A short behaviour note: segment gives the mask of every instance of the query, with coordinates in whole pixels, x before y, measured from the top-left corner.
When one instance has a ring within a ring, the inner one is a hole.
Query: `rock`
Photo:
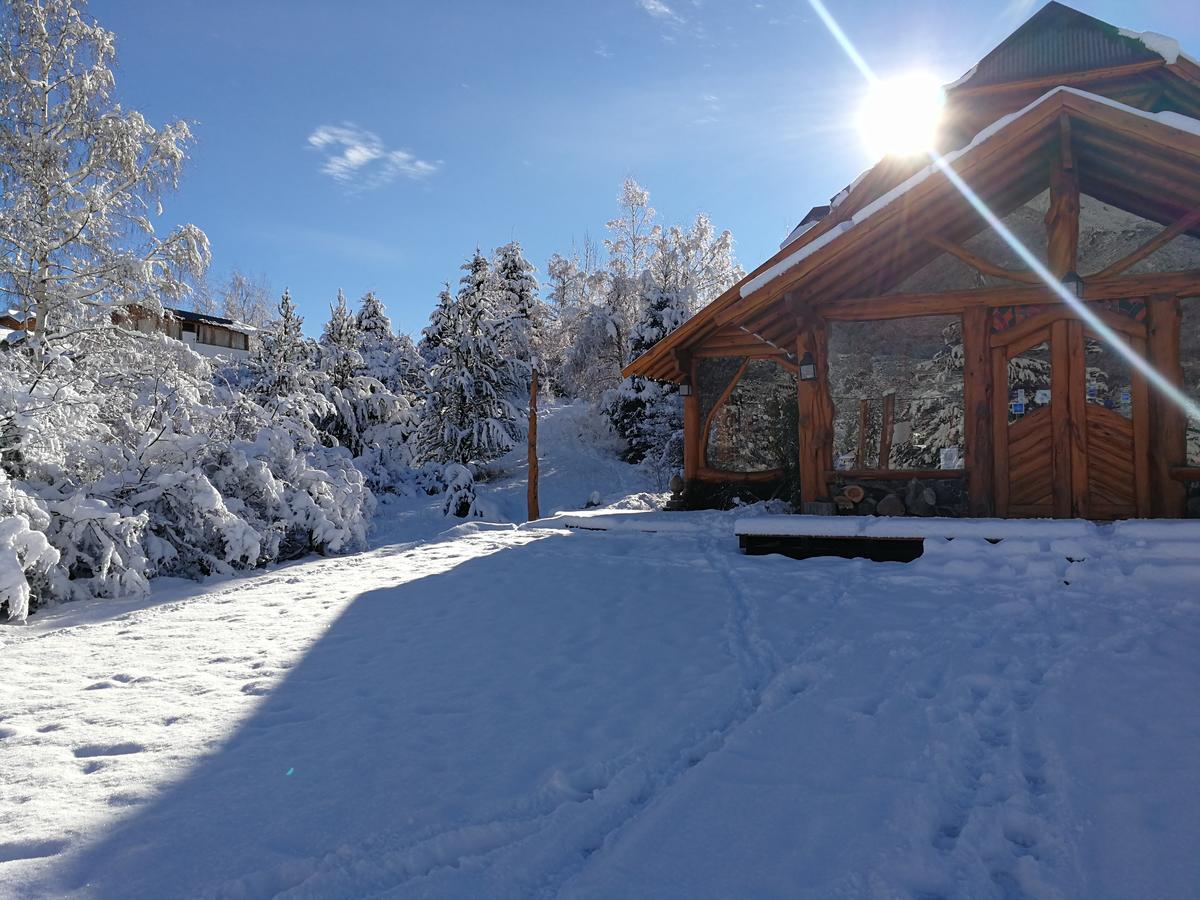
[[[914,478],[906,487],[906,504],[909,514],[916,516],[929,516],[934,514],[937,501],[937,494],[931,487],[923,486]]]
[[[802,507],[802,513],[806,515],[812,515],[831,516],[836,513],[836,507],[833,502],[823,501],[814,501],[804,503]]]
[[[867,516],[876,515],[877,511],[877,503],[873,498],[867,497],[857,505],[856,510],[857,514]]]
[[[906,507],[904,502],[897,494],[889,493],[878,502],[876,509],[876,514],[882,516],[904,516],[906,512]]]
[[[1187,501],[1186,512],[1186,516],[1189,518],[1200,518],[1200,496],[1193,496]]]
[[[682,494],[685,487],[685,481],[678,473],[672,476],[669,486],[672,493],[677,495]]]

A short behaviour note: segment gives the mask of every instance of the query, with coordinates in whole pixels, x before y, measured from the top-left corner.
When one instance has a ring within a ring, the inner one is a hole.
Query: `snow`
[[[1119,28],[1119,34],[1124,37],[1139,41],[1150,51],[1159,55],[1168,65],[1175,64],[1181,55],[1181,49],[1178,40],[1169,36],[1154,32],[1139,32],[1123,28]]]
[[[740,296],[745,299],[792,269],[854,227],[897,200],[941,170],[941,164],[934,162],[864,207],[849,218],[832,226],[830,230],[803,246],[787,257],[744,283],[740,289]],[[1019,110],[1002,117],[980,132],[964,147],[942,155],[942,160],[947,166],[996,135],[1006,126],[1060,93],[1071,93],[1139,117],[1155,121],[1170,128],[1200,136],[1200,121],[1172,111],[1153,113],[1134,108],[1110,99],[1066,86],[1057,86]]]
[[[1087,538],[1119,545],[1140,540],[1164,540],[1194,542],[1200,559],[1200,521],[1131,520],[1110,524],[1096,523],[1080,520],[1036,520],[843,516],[758,516],[740,518],[733,524],[736,535],[785,536],[807,535],[812,536],[946,538],[1022,539],[1028,541],[1046,541],[1064,538]]]
[[[964,523],[956,540],[932,542],[911,565],[741,556],[734,532],[796,521],[755,507],[723,513],[662,513],[645,473],[596,448],[595,424],[581,406],[550,406],[543,418],[543,509],[560,510],[533,524],[473,521],[446,530],[438,497],[391,498],[382,505],[374,548],[354,556],[308,560],[202,584],[159,578],[149,599],[84,601],[40,611],[23,627],[0,628],[0,896],[117,898],[206,897],[654,897],[1185,896],[1200,882],[1200,721],[1190,714],[1200,682],[1200,569],[1194,523]],[[525,488],[519,472],[476,485],[489,519],[520,520]],[[863,529],[947,527],[936,520],[861,520]],[[595,491],[610,508],[571,512]]]

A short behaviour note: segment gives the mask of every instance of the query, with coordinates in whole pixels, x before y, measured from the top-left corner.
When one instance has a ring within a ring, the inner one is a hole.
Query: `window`
[[[759,474],[778,472],[785,475],[795,469],[797,458],[796,378],[794,373],[772,358],[718,358],[701,360],[696,364],[704,447],[704,464],[711,469],[728,473]]]
[[[834,409],[834,462],[838,469],[961,469],[964,460],[963,365],[961,322],[958,316],[936,316],[872,322],[832,322],[829,327],[829,380]]]

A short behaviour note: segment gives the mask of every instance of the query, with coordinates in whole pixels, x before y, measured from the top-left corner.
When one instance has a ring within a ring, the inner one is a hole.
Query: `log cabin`
[[[885,157],[832,200],[807,214],[777,253],[627,367],[624,374],[678,383],[684,406],[684,505],[703,505],[735,486],[790,492],[801,512],[1111,519],[1200,515],[1200,425],[1100,333],[1107,330],[1194,401],[1200,398],[1200,66],[1163,35],[1128,32],[1051,1],[945,91],[943,116],[933,153],[916,158]],[[1038,267],[1002,236],[1018,237]]]
[[[160,332],[184,343],[200,355],[225,361],[237,361],[249,358],[257,331],[254,327],[233,319],[176,308],[164,307],[161,316],[137,306],[127,306],[112,311],[112,324],[146,333]],[[11,343],[24,336],[24,332],[35,327],[36,317],[16,310],[0,311],[0,345]]]

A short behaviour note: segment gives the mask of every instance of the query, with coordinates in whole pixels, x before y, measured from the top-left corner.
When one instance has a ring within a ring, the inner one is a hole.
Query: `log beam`
[[[1010,270],[991,262],[959,245],[939,237],[930,237],[925,240],[934,247],[957,258],[983,275],[995,277],[1026,284],[1036,284],[1041,282],[1035,273],[1025,270]]]
[[[827,321],[852,321],[885,320],[911,317],[960,314],[973,307],[1023,306],[1059,302],[1058,295],[1047,286],[1031,286],[923,293],[903,293],[844,299],[817,306],[814,311]],[[1137,274],[1085,279],[1084,301],[1092,301],[1140,297],[1158,293],[1181,297],[1200,297],[1200,269],[1177,272]]]
[[[1175,238],[1200,225],[1200,207],[1179,219],[1136,249],[1099,272],[1093,277],[1103,278],[1121,274],[1168,243]]]

